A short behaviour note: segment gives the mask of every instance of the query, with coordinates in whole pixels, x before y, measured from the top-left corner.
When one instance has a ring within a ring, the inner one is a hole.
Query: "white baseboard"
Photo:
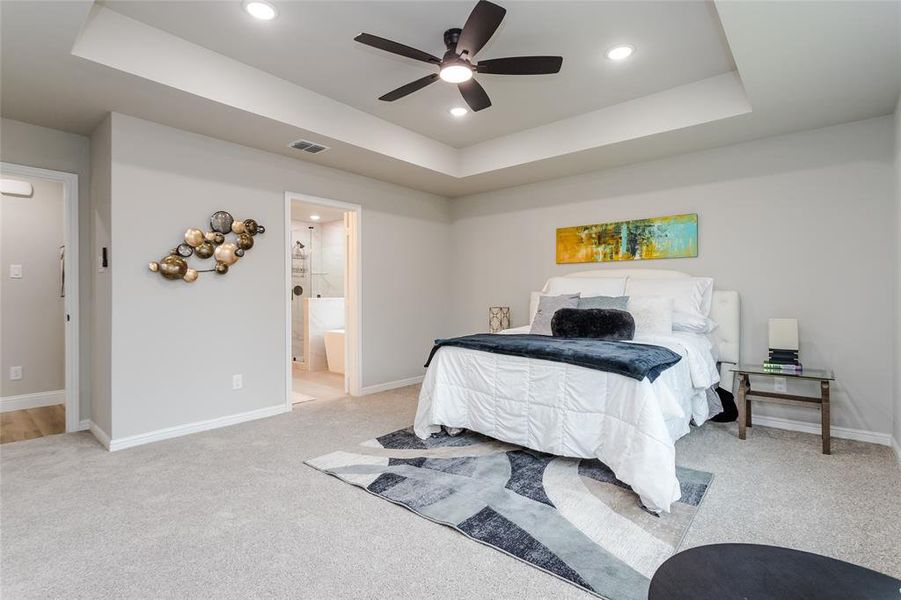
[[[54,391],[41,392],[12,396],[0,397],[0,412],[7,412],[17,410],[27,409],[60,404],[65,404],[65,390],[56,390]]]
[[[753,415],[752,419],[753,425],[757,425],[820,435],[821,429],[821,424],[761,415]],[[843,427],[831,426],[830,431],[832,437],[840,438],[872,443],[891,447],[893,439],[890,434]]]
[[[110,438],[108,434],[100,428],[97,424],[90,420],[89,425],[89,430],[103,447],[109,450],[110,448]]]
[[[360,391],[360,395],[368,395],[412,385],[420,384],[424,380],[424,375],[392,381],[374,385],[362,387]]]
[[[91,422],[90,419],[84,419],[79,422],[78,431],[85,431],[90,429]]]
[[[290,411],[286,404],[282,403],[278,405],[232,415],[225,416],[203,421],[170,427],[136,435],[109,440],[107,446],[110,451],[116,451],[145,444],[232,425],[244,422],[272,416]]]
[[[899,467],[901,467],[901,444],[898,439],[892,437],[891,444],[895,454],[896,459],[899,464]]]

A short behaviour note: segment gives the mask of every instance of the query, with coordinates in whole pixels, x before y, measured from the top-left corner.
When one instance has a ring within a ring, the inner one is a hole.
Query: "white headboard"
[[[710,335],[717,347],[722,365],[720,370],[721,374],[721,388],[732,391],[733,375],[730,369],[740,362],[740,299],[737,291],[714,289],[710,318],[719,325]],[[575,272],[563,276],[569,278],[604,278],[602,277],[645,279],[671,279],[691,277],[691,275],[678,271],[650,269],[609,269]],[[531,315],[537,307],[538,294],[533,292],[532,302],[534,306]],[[548,287],[546,283],[542,291]]]
[[[605,277],[620,278],[627,277],[637,279],[670,279],[691,277],[687,273],[669,270],[643,269],[603,269],[605,270],[584,271],[563,275],[563,277],[574,278],[601,278]]]

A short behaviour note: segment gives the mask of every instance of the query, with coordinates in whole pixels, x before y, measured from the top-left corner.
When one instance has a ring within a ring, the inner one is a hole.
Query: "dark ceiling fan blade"
[[[470,79],[457,85],[464,99],[473,111],[477,112],[491,106],[491,101],[483,87],[474,79]]]
[[[423,88],[439,79],[439,75],[434,73],[402,86],[380,97],[379,100],[391,102],[397,100]]]
[[[423,51],[380,37],[365,33],[362,33],[353,39],[357,42],[385,51],[404,56],[408,58],[434,64],[440,64],[441,60],[434,56]]]
[[[482,73],[512,75],[527,75],[550,74],[559,72],[564,58],[557,56],[528,56],[526,57],[511,57],[479,61],[477,65],[477,72]]]
[[[469,16],[458,39],[455,52],[459,55],[466,53],[471,58],[487,43],[500,25],[506,13],[506,9],[486,0],[480,0]]]

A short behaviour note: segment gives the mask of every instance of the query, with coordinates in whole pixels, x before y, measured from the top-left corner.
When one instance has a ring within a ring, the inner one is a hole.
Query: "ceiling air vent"
[[[329,149],[328,147],[306,140],[298,140],[289,144],[289,147],[293,148],[312,154],[317,154]]]

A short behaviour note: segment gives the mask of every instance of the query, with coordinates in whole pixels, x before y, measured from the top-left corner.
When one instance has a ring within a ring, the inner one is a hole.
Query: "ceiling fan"
[[[472,11],[462,29],[458,28],[447,29],[444,34],[444,43],[447,49],[441,59],[426,52],[374,35],[363,33],[354,38],[357,42],[389,52],[439,66],[439,71],[402,86],[380,97],[379,100],[391,102],[400,99],[433,83],[439,79],[452,83],[456,83],[464,99],[473,111],[480,111],[491,106],[491,102],[483,87],[473,77],[474,73],[505,75],[526,75],[551,74],[559,72],[564,58],[557,56],[534,56],[499,58],[472,62],[472,57],[482,49],[500,25],[507,10],[486,0],[480,0]]]

